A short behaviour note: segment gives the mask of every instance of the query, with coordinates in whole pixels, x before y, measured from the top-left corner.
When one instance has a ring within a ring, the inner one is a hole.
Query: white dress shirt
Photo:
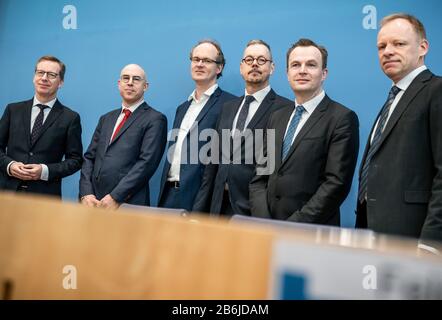
[[[122,104],[122,106],[119,117],[118,117],[113,129],[111,137],[109,143],[110,144],[114,135],[116,129],[120,123],[123,119],[125,115],[126,114],[122,111],[125,109],[127,109],[131,111],[131,116],[139,106],[144,103],[144,99],[141,100],[132,105],[127,107]]]
[[[191,103],[186,113],[183,118],[179,128],[177,139],[175,144],[171,162],[171,166],[169,171],[167,181],[180,181],[180,169],[182,153],[182,148],[183,142],[189,132],[194,124],[199,114],[206,104],[210,97],[215,91],[218,87],[218,84],[214,84],[214,85],[205,91],[199,99],[196,98],[196,90],[194,90],[188,98]]]
[[[252,95],[255,99],[254,101],[250,103],[249,110],[246,120],[244,129],[245,128],[246,128],[258,109],[264,99],[271,89],[270,85],[256,92]],[[242,109],[245,102],[244,98],[239,109],[238,110],[236,115],[234,119],[232,129],[235,129],[238,118],[239,115]],[[247,91],[245,89],[245,97],[249,95]]]
[[[295,133],[291,142],[292,145],[296,137],[313,112],[324,98],[325,94],[324,90],[322,90],[318,95],[306,102],[302,104],[305,110],[302,115],[297,127]],[[289,126],[291,121],[295,114],[296,108],[295,108],[292,113],[287,125],[284,137],[286,136],[287,132]],[[295,105],[296,107],[300,105],[295,98]]]
[[[405,91],[409,86],[414,79],[423,71],[427,69],[428,68],[424,65],[417,68],[411,72],[402,79],[396,84],[393,83],[392,86],[396,85],[401,91],[397,93],[397,94],[390,107],[387,119],[384,125],[384,129],[385,129],[390,118],[394,110],[399,102]],[[371,144],[375,134],[378,123],[380,119],[378,118],[377,120],[370,139],[370,144]]]
[[[34,95],[33,103],[31,111],[31,116],[30,131],[32,134],[32,130],[36,119],[41,109],[36,105],[39,104],[49,106],[43,110],[43,125],[46,120],[56,101],[56,98],[46,103],[44,103],[40,102]],[[49,175],[49,171],[47,165],[43,164],[39,164],[42,166],[42,170],[40,178],[41,180],[48,181]],[[9,171],[11,164],[17,161],[12,161],[8,164],[7,169],[7,174],[11,176]]]

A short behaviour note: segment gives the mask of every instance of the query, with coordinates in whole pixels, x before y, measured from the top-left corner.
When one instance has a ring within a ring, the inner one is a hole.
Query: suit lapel
[[[283,166],[291,156],[299,145],[302,140],[309,131],[315,126],[325,113],[325,112],[330,101],[327,94],[317,107],[299,132],[290,148],[286,157],[281,166]]]
[[[250,121],[247,126],[247,128],[253,129],[262,118],[269,110],[273,104],[274,101],[276,97],[276,93],[271,89],[262,102],[258,108],[256,112]]]
[[[106,143],[106,146],[105,151],[106,151],[110,144],[110,140],[113,133],[114,128],[118,118],[121,113],[121,108],[119,109],[114,111],[109,115],[108,119],[104,120],[103,129],[104,134]]]
[[[148,106],[145,102],[139,106],[127,119],[123,126],[119,131],[115,137],[111,142],[110,145],[111,145],[116,141],[117,141],[122,134],[134,123],[134,121],[141,116],[142,112],[143,109],[147,109],[149,107]]]
[[[217,88],[206,103],[205,105],[198,115],[195,121],[198,123],[199,123],[213,106],[214,106],[218,99],[221,93],[221,89],[219,88]]]
[[[48,115],[46,120],[44,122],[41,131],[39,135],[35,140],[34,145],[51,125],[55,122],[62,113],[63,111],[63,106],[59,103],[58,99],[57,99],[54,105],[51,109]]]
[[[391,115],[383,132],[381,138],[377,151],[391,132],[404,112],[409,107],[410,103],[419,92],[425,86],[425,82],[431,78],[431,71],[425,70],[413,80],[409,87],[407,88],[396,107]]]
[[[283,108],[285,109],[280,112],[281,116],[277,119],[277,126],[275,126],[275,157],[276,171],[281,165],[282,159],[282,149],[283,141],[286,129],[288,125],[289,120],[294,108]]]
[[[30,100],[25,102],[23,108],[23,128],[25,132],[26,141],[27,141],[29,149],[31,146],[30,136],[31,120],[31,119],[33,99]]]

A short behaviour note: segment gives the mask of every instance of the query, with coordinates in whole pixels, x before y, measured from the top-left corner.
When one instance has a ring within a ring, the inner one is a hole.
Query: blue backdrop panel
[[[421,19],[427,28],[430,50],[426,63],[433,72],[441,74],[442,43],[439,33],[442,28],[440,16],[442,2],[405,0],[389,1],[304,1],[290,0],[268,1],[196,1],[156,1],[134,0],[129,2],[102,0],[98,1],[80,0],[65,1],[55,0],[0,0],[0,110],[2,114],[7,103],[31,98],[33,93],[32,77],[36,58],[46,54],[55,55],[67,64],[67,70],[64,87],[58,92],[60,100],[81,114],[83,129],[83,143],[87,148],[100,115],[120,106],[121,100],[116,86],[120,70],[127,63],[138,63],[146,69],[150,86],[145,98],[154,107],[166,114],[171,127],[176,107],[190,94],[194,85],[189,75],[189,50],[200,38],[216,38],[221,44],[227,60],[224,76],[220,80],[221,87],[240,96],[245,88],[239,72],[239,64],[245,44],[251,39],[261,38],[271,44],[276,70],[271,79],[272,87],[280,94],[293,99],[285,72],[285,57],[288,47],[300,37],[308,37],[326,46],[329,51],[329,74],[325,87],[330,97],[355,110],[360,119],[361,153],[373,120],[385,100],[390,82],[383,74],[378,64],[376,44],[377,29],[370,29],[374,17],[380,20],[383,16],[398,11],[411,13]],[[357,187],[357,174],[355,174],[352,190],[342,209],[342,225],[353,226]],[[64,180],[63,191],[65,199],[75,200],[78,193],[79,173]],[[150,183],[152,203],[156,204],[161,166]]]

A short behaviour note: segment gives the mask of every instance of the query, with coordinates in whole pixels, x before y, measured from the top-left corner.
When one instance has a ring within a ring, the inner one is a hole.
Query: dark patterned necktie
[[[387,100],[382,109],[373,139],[370,145],[369,149],[367,153],[360,177],[358,197],[359,202],[362,203],[365,198],[367,190],[367,185],[370,162],[373,156],[377,150],[379,146],[384,128],[386,124],[390,108],[396,96],[401,90],[399,87],[393,86],[390,91]]]
[[[236,129],[240,131],[241,132],[243,131],[245,127],[245,123],[249,112],[250,103],[254,101],[255,99],[252,95],[248,95],[245,97],[245,101],[243,106],[238,116],[237,122],[236,125]]]
[[[36,106],[40,108],[40,110],[34,122],[34,123],[31,134],[31,145],[33,145],[41,133],[43,127],[44,113],[44,109],[49,108],[47,105],[37,104]]]
[[[283,141],[282,155],[282,159],[283,161],[286,157],[291,147],[294,135],[301,119],[302,115],[305,110],[305,109],[302,105],[298,105],[296,108],[295,114],[292,118],[290,123],[288,127],[286,135]]]

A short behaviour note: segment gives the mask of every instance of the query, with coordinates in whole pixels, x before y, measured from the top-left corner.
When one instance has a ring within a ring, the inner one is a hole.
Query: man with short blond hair
[[[382,70],[392,82],[388,96],[374,123],[367,142],[360,168],[356,227],[368,228],[381,233],[418,238],[425,241],[432,240],[442,241],[442,78],[435,75],[425,66],[424,60],[429,49],[429,45],[423,24],[416,18],[408,14],[399,13],[388,16],[382,20],[377,39],[378,57]]]

